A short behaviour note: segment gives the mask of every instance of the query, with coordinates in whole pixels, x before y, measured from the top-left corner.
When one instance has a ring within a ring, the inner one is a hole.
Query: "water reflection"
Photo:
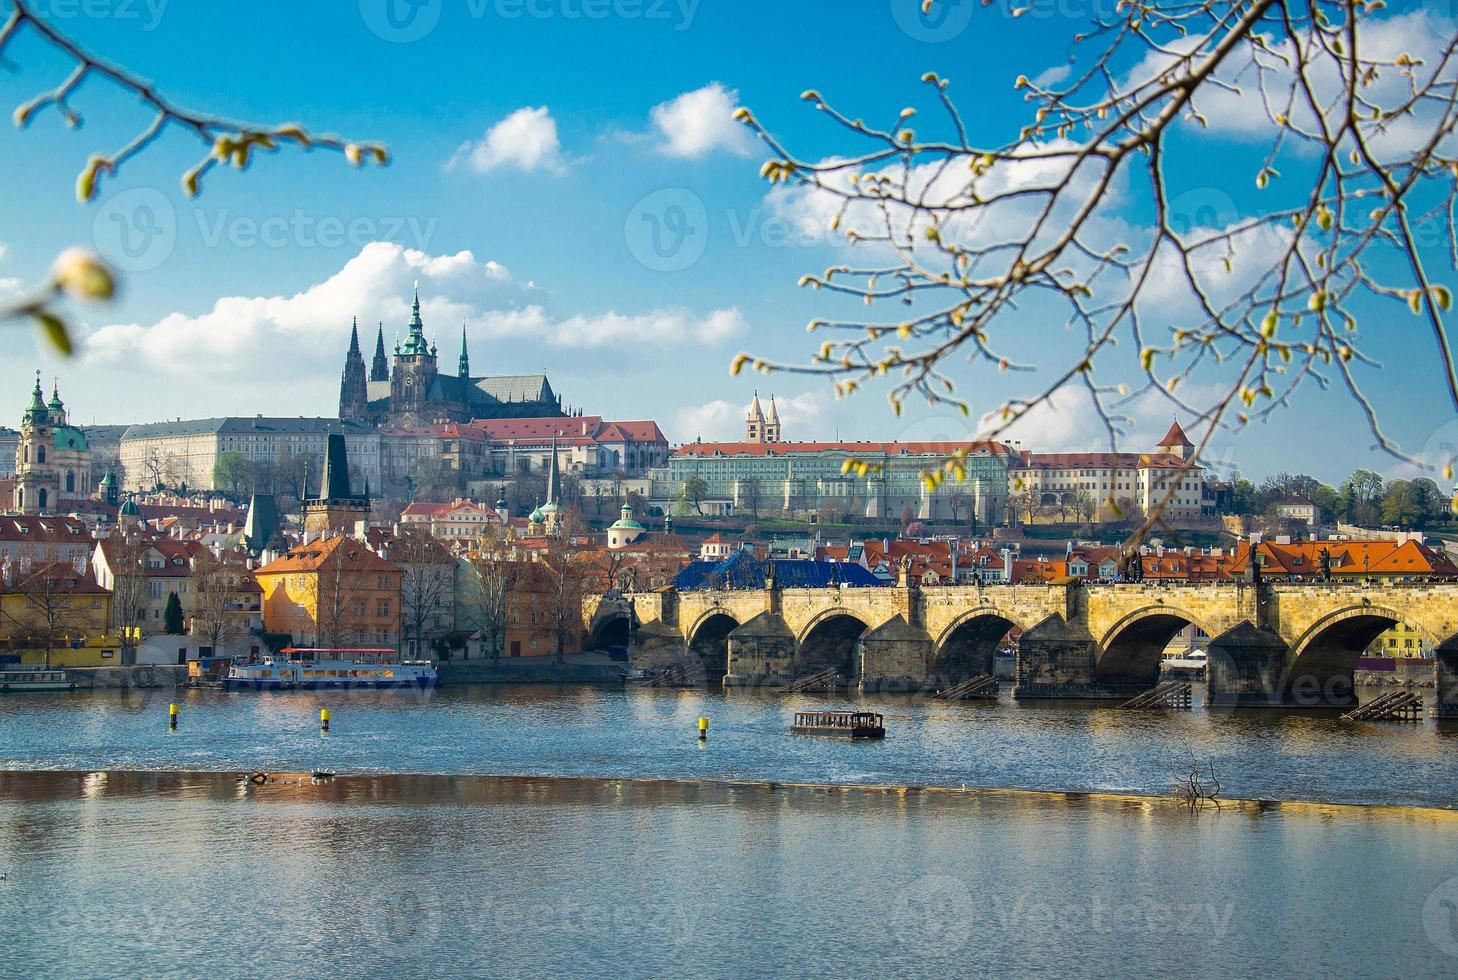
[[[1112,796],[593,779],[453,777],[410,774],[311,781],[304,775],[256,785],[226,773],[0,773],[0,920],[7,923],[4,973],[257,975],[469,974],[811,975],[1081,972],[1100,962],[1109,973],[1430,973],[1451,969],[1444,922],[1426,911],[1450,886],[1455,815],[1441,811],[1267,803],[1192,814],[1166,801]],[[1313,877],[1377,868],[1356,887],[1327,887],[1312,901]]]

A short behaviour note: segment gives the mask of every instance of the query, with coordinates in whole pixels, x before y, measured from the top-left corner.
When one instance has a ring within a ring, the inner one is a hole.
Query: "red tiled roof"
[[[1179,446],[1192,450],[1194,447],[1179,424],[1175,419],[1162,441],[1157,444],[1156,448],[1165,448]]]
[[[1007,455],[1011,452],[1004,444],[993,442],[880,442],[874,441],[860,442],[849,441],[845,442],[799,442],[757,443],[741,442],[687,443],[675,449],[674,455],[685,456],[740,455],[763,456],[797,453],[838,452],[896,455],[949,455],[960,450],[969,448],[973,454],[985,452],[995,455]]]

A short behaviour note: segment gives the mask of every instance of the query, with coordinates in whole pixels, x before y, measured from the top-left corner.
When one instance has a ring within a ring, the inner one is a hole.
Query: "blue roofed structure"
[[[760,589],[765,587],[767,570],[772,565],[777,586],[781,588],[821,588],[839,585],[848,585],[856,587],[883,586],[882,582],[860,565],[803,559],[779,559],[759,560],[747,549],[742,549],[720,562],[694,561],[678,573],[672,585],[679,591],[714,588]]]

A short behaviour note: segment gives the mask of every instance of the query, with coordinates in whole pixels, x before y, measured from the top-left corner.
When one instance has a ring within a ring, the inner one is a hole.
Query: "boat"
[[[60,669],[20,668],[9,667],[0,671],[0,692],[59,691],[74,691],[77,685],[70,680],[65,671]]]
[[[435,666],[430,661],[397,661],[394,649],[328,649],[284,648],[276,654],[267,655],[257,662],[234,663],[229,669],[223,683],[225,690],[302,690],[368,688],[375,689],[422,689],[439,686],[439,677]]]
[[[1169,676],[1203,678],[1207,667],[1207,653],[1202,650],[1195,650],[1184,657],[1163,659],[1161,666],[1163,673]]]
[[[815,711],[811,712],[796,712],[790,731],[795,734],[836,736],[856,739],[860,738],[879,739],[886,735],[882,715],[870,712],[849,712]]]

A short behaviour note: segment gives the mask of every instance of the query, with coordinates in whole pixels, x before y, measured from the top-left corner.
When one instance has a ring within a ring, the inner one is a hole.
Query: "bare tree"
[[[427,532],[418,528],[402,527],[397,535],[386,543],[384,557],[402,570],[401,601],[402,622],[408,647],[415,656],[423,655],[426,644],[448,628],[446,617],[450,613],[454,596],[455,557]]]
[[[328,648],[347,647],[366,638],[368,619],[365,597],[371,578],[363,559],[364,547],[354,548],[345,545],[339,547],[309,578],[316,615],[318,645]]]
[[[247,607],[244,583],[249,573],[241,558],[231,555],[217,556],[204,548],[195,558],[191,576],[188,609],[193,635],[205,641],[215,655],[220,655],[232,642],[247,634]]]
[[[504,537],[499,533],[483,536],[476,555],[471,560],[477,594],[472,605],[476,627],[481,632],[489,657],[499,659],[504,651],[506,630],[510,614],[510,598],[518,586],[520,563],[510,552]]]
[[[742,108],[735,112],[770,148],[762,174],[867,256],[802,278],[801,285],[896,310],[880,317],[815,319],[809,328],[831,334],[807,365],[739,355],[731,368],[828,374],[844,397],[884,374],[900,377],[888,393],[895,412],[913,395],[972,413],[949,371],[962,358],[995,371],[1032,369],[1012,356],[1026,304],[1060,315],[1078,340],[1069,358],[1041,365],[1045,379],[992,414],[981,435],[991,439],[1068,385],[1082,390],[1115,445],[1128,420],[1120,412],[1127,396],[1147,392],[1201,422],[1195,460],[1220,428],[1239,429],[1285,406],[1304,384],[1337,385],[1355,400],[1381,450],[1414,460],[1384,433],[1355,369],[1372,363],[1356,330],[1360,312],[1404,309],[1420,318],[1439,355],[1425,366],[1458,409],[1458,377],[1444,323],[1453,292],[1433,279],[1431,260],[1458,265],[1453,215],[1458,191],[1452,134],[1458,123],[1458,40],[1445,20],[1409,33],[1406,51],[1384,36],[1384,4],[1331,0],[1147,0],[1120,4],[1078,28],[1060,71],[1012,82],[1030,104],[1031,117],[1018,134],[975,134],[951,98],[949,80],[925,73],[940,115],[915,128],[909,107],[885,128],[865,122],[810,90],[802,98],[846,132],[852,145],[820,160],[798,156]],[[1168,160],[1176,140],[1215,153],[1234,131],[1260,132],[1265,152],[1256,167],[1199,168],[1197,188],[1182,187]],[[1214,191],[1230,202],[1253,183],[1270,203],[1258,212],[1203,221],[1182,194]],[[955,455],[925,477],[931,485],[965,474]],[[1174,492],[1171,486],[1135,530],[1136,539],[1154,525]],[[1142,210],[1130,223],[1124,201]],[[1448,246],[1425,250],[1424,237]]]
[[[103,546],[111,575],[112,600],[110,626],[120,634],[123,664],[131,664],[135,658],[134,652],[140,640],[149,605],[148,584],[146,577],[146,560],[148,545],[138,536],[127,537],[117,532]]]
[[[55,560],[36,563],[15,573],[15,584],[7,590],[24,598],[13,608],[0,601],[0,612],[10,625],[10,645],[16,649],[40,649],[44,651],[44,667],[50,670],[53,652],[74,637],[99,631],[105,624],[103,614],[91,609],[91,602],[99,596],[87,593],[87,587],[95,585],[71,563]]]
[[[582,631],[582,601],[587,589],[589,565],[570,543],[570,538],[564,537],[552,540],[544,550],[537,553],[535,566],[545,583],[544,610],[548,624],[553,628],[555,640],[554,651],[557,662],[563,663],[568,636],[573,630]]]
[[[189,110],[165,98],[155,85],[121,66],[92,54],[33,11],[29,0],[10,0],[10,13],[0,28],[0,61],[9,65],[14,40],[26,31],[36,36],[49,51],[74,66],[61,82],[18,106],[13,121],[23,128],[49,106],[74,130],[82,120],[72,101],[89,80],[101,80],[132,95],[153,114],[150,123],[115,152],[92,154],[77,178],[76,195],[81,202],[93,200],[102,177],[110,177],[170,128],[186,132],[206,148],[204,157],[181,176],[182,189],[189,197],[198,194],[201,177],[220,163],[245,170],[254,154],[276,152],[280,145],[292,144],[300,148],[337,151],[356,167],[369,161],[382,166],[390,160],[387,149],[381,144],[349,142],[334,136],[312,134],[297,122],[264,127]],[[88,300],[109,300],[116,290],[111,271],[91,254],[70,250],[59,258],[50,278],[29,296],[0,304],[0,320],[25,316],[34,321],[50,344],[65,356],[74,349],[67,324],[51,303],[60,292]]]

